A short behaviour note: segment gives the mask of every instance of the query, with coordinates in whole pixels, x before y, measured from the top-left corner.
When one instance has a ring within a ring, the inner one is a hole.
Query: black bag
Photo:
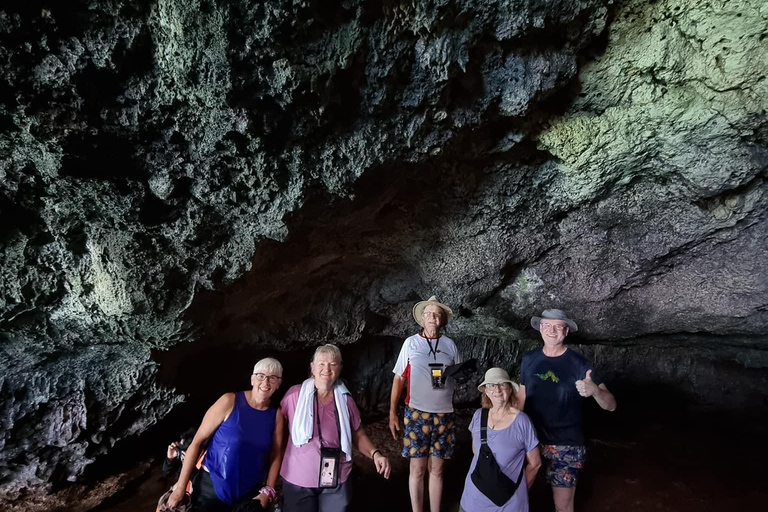
[[[516,483],[503,473],[487,443],[487,426],[489,410],[484,408],[481,412],[481,444],[475,469],[471,475],[471,479],[477,489],[492,501],[496,506],[503,506],[512,497],[523,480],[525,462]]]
[[[460,363],[446,367],[444,373],[445,378],[452,377],[456,383],[461,384],[466,383],[477,371],[477,359],[470,359]]]

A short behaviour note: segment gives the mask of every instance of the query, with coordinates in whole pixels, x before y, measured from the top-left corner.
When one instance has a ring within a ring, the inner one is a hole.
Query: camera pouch
[[[431,377],[432,389],[443,388],[445,381],[445,365],[441,363],[429,363],[429,368]]]
[[[336,487],[338,484],[339,471],[341,454],[341,450],[337,448],[331,448],[321,447],[321,453],[318,488],[325,488]]]

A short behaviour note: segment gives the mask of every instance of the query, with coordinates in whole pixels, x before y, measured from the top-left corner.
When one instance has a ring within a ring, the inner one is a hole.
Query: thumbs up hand
[[[586,372],[586,377],[582,380],[576,380],[575,385],[577,390],[582,397],[591,397],[597,392],[598,388],[596,384],[592,381],[591,376],[592,371],[591,369]]]

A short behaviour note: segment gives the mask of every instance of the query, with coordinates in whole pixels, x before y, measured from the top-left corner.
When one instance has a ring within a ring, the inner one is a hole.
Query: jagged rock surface
[[[0,259],[0,428],[0,489],[5,500],[21,491],[77,478],[89,462],[118,442],[157,423],[181,398],[159,382],[157,359],[169,361],[183,351],[237,347],[289,351],[326,341],[348,345],[348,375],[368,411],[381,406],[399,340],[414,329],[409,306],[434,292],[458,312],[449,332],[483,365],[515,366],[523,350],[536,346],[527,319],[545,307],[562,306],[580,321],[582,346],[621,386],[669,386],[690,400],[724,406],[764,406],[768,312],[766,185],[768,162],[768,8],[758,0],[734,2],[627,1],[611,9],[606,1],[349,1],[324,9],[315,2],[163,0],[155,2],[83,2],[67,8],[32,2],[0,11]],[[459,397],[472,399],[471,383]]]

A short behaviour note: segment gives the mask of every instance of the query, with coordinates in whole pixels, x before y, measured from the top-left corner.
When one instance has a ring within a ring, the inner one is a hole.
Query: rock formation
[[[766,183],[768,164],[768,7],[759,0],[722,1],[488,0],[347,0],[340,2],[222,0],[81,1],[73,5],[31,1],[0,9],[0,497],[6,502],[80,478],[86,467],[116,445],[151,428],[183,399],[174,383],[201,368],[173,366],[186,354],[244,350],[288,354],[324,341],[346,345],[347,372],[368,412],[381,407],[398,341],[414,329],[409,309],[415,301],[435,293],[458,313],[449,333],[482,364],[517,365],[521,352],[536,345],[527,319],[546,307],[562,307],[581,323],[577,341],[620,389],[667,389],[688,403],[724,408],[766,407],[768,305]]]

